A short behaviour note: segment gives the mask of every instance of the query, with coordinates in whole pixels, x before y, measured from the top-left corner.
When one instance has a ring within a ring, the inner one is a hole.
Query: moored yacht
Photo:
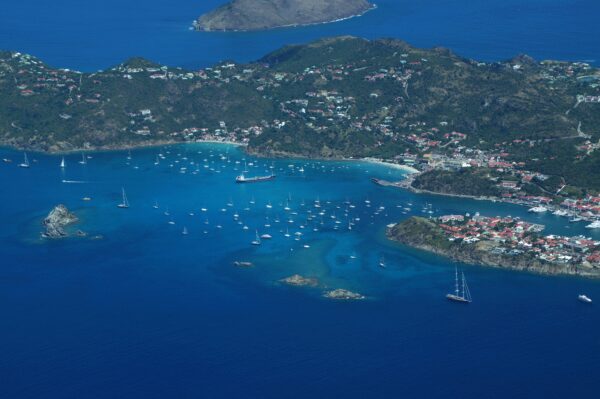
[[[122,201],[121,203],[117,205],[117,207],[122,208],[129,208],[129,204],[124,188],[122,188]]]
[[[241,175],[237,176],[235,180],[237,184],[238,183],[249,183],[265,181],[273,180],[276,177],[273,174],[265,176],[247,177],[246,178],[243,172]]]
[[[529,212],[538,213],[543,213],[548,211],[548,209],[546,207],[542,206],[538,206],[531,208],[528,210]]]
[[[30,164],[26,153],[24,153],[24,158],[23,162],[18,165],[19,167],[24,168],[29,168],[30,166]]]
[[[251,243],[251,244],[257,246],[261,245],[261,240],[259,236],[258,231],[256,231],[255,241],[254,239]]]
[[[578,300],[585,303],[592,303],[592,300],[587,296],[583,294],[579,294],[581,295],[578,295]]]
[[[459,284],[458,271],[455,266],[455,289],[454,294],[446,294],[446,298],[452,301],[462,303],[471,303],[472,301],[468,287],[466,281],[464,274],[461,271],[462,289],[459,289]]]
[[[597,220],[585,226],[586,228],[591,229],[596,229],[600,228],[600,220]]]

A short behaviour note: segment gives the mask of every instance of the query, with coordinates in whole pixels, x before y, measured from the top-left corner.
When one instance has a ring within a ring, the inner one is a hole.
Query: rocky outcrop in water
[[[342,289],[336,289],[334,290],[328,291],[323,294],[323,296],[330,299],[341,300],[361,300],[366,298],[362,295],[348,290]]]
[[[319,283],[317,279],[315,278],[310,278],[304,277],[298,274],[296,274],[289,277],[282,279],[281,282],[289,285],[296,286],[307,286],[314,287],[318,285]]]
[[[69,235],[65,229],[65,226],[77,222],[78,218],[67,209],[65,205],[59,204],[51,210],[47,217],[43,220],[43,224],[45,227],[45,231],[41,234],[45,238],[55,239],[67,237]]]

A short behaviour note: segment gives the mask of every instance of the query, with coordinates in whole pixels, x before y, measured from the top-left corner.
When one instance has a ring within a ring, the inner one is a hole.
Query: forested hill
[[[524,55],[504,62],[485,63],[463,58],[446,49],[418,49],[398,40],[367,40],[350,37],[340,37],[297,46],[287,46],[254,63],[240,64],[225,62],[203,70],[190,71],[162,66],[140,59],[134,59],[101,72],[89,74],[49,67],[34,57],[12,52],[0,52],[0,143],[14,147],[53,151],[87,148],[110,148],[164,142],[191,141],[206,138],[221,138],[248,142],[250,150],[264,154],[286,154],[321,157],[353,157],[374,156],[390,158],[403,154],[452,153],[459,151],[499,151],[505,159],[523,162],[529,169],[560,174],[569,171],[589,171],[600,165],[596,149],[600,134],[600,73],[587,64],[566,62],[537,62]]]

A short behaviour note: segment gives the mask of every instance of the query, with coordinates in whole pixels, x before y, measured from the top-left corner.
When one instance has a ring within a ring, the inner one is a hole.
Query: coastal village
[[[374,63],[370,60],[322,65],[281,71],[265,62],[244,65],[226,61],[213,67],[193,71],[157,65],[141,59],[133,59],[105,71],[89,74],[63,69],[50,68],[39,60],[26,54],[11,52],[0,53],[0,84],[14,86],[20,97],[31,98],[42,96],[63,103],[56,106],[56,115],[47,116],[65,129],[72,128],[78,115],[89,112],[106,113],[111,106],[113,87],[130,82],[159,82],[173,86],[172,90],[191,94],[233,86],[258,93],[264,100],[275,104],[272,119],[264,119],[256,124],[244,126],[223,118],[198,123],[205,118],[190,113],[182,117],[173,114],[172,107],[141,100],[138,107],[125,109],[115,119],[121,134],[136,140],[160,140],[164,142],[225,141],[247,144],[269,131],[285,136],[301,127],[326,136],[331,130],[342,131],[358,140],[377,140],[373,145],[375,149],[393,145],[395,150],[387,156],[372,155],[382,161],[406,165],[420,172],[435,170],[477,170],[499,189],[493,199],[526,205],[536,212],[550,211],[575,221],[589,221],[590,228],[600,227],[600,195],[592,191],[584,194],[566,192],[567,182],[549,187],[543,184],[551,177],[528,169],[525,160],[515,160],[514,154],[539,146],[540,140],[518,138],[488,146],[478,145],[468,131],[456,131],[449,120],[415,120],[406,125],[400,124],[402,106],[410,96],[412,79],[427,72],[429,60],[416,51],[407,50],[394,53],[393,62]],[[530,68],[539,68],[538,77],[555,86],[576,82],[581,92],[573,94],[573,110],[584,105],[600,107],[600,76],[589,64],[581,62],[544,62],[533,64],[529,59],[515,59],[497,66],[518,72]],[[600,141],[580,130],[576,136],[559,138],[577,142],[578,159],[592,156],[600,147]],[[13,121],[8,129],[22,129],[18,121]],[[355,91],[358,83],[360,96],[344,94]],[[479,68],[488,65],[468,60]],[[91,143],[83,143],[83,148],[94,148]],[[403,184],[409,187],[414,176]],[[305,87],[312,87],[310,91],[300,91]]]
[[[583,236],[570,237],[555,235],[543,235],[539,234],[545,229],[543,225],[531,223],[512,217],[486,217],[476,214],[472,215],[445,215],[434,219],[437,224],[444,232],[448,241],[466,244],[475,244],[481,242],[488,242],[487,250],[492,253],[514,256],[527,256],[545,262],[575,266],[590,269],[600,269],[600,242]]]

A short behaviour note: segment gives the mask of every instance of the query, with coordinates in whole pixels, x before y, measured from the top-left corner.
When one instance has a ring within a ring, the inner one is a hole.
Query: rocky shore
[[[453,242],[449,241],[443,230],[432,220],[419,217],[412,217],[404,221],[388,227],[387,232],[388,238],[408,246],[446,257],[452,260],[468,264],[495,267],[530,272],[547,275],[574,275],[586,277],[600,277],[600,270],[585,263],[578,264],[549,262],[538,259],[527,253],[516,255],[493,252],[498,243],[488,240],[483,240],[472,244]]]
[[[323,294],[323,296],[330,299],[341,300],[360,300],[365,299],[365,296],[348,290],[342,289],[336,289],[334,290],[328,291]]]
[[[314,287],[318,286],[319,282],[316,278],[310,278],[304,277],[298,274],[295,274],[291,276],[280,280],[283,283],[294,286],[307,286]]]
[[[305,277],[299,274],[295,274],[293,275],[279,280],[279,282],[287,285],[298,287],[309,287],[313,288],[318,287],[321,285],[318,279],[310,277]],[[366,298],[361,294],[344,289],[330,289],[323,292],[322,297],[335,300],[361,300]]]
[[[42,237],[46,238],[55,239],[67,237],[70,235],[66,232],[65,227],[78,221],[76,215],[70,212],[65,205],[59,204],[52,209],[48,215],[43,221],[42,223],[46,230],[42,233]],[[84,233],[79,231],[77,235],[81,237]]]

